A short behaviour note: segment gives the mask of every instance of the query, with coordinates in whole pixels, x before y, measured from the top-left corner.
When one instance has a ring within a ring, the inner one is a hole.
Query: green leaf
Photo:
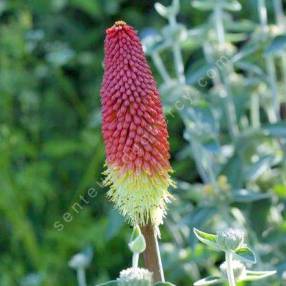
[[[197,84],[197,82],[200,86],[203,85],[207,85],[208,80],[207,78],[207,74],[211,69],[215,68],[214,64],[208,64],[204,59],[199,61],[198,61],[192,65],[191,66],[189,70],[187,72],[187,82],[190,84]]]
[[[176,285],[169,282],[159,282],[153,285],[156,286],[174,286]]]
[[[112,280],[114,281],[109,281],[101,284],[95,285],[98,286],[118,286],[118,284],[116,280]]]
[[[241,247],[236,250],[235,251],[235,255],[237,258],[246,262],[252,263],[256,263],[256,258],[254,252],[249,248],[245,246],[244,246],[242,247]]]
[[[213,276],[209,276],[207,277],[202,279],[194,283],[194,284],[192,285],[197,286],[212,285],[223,282],[223,279],[219,277]]]
[[[235,54],[231,60],[234,64],[235,63],[253,54],[259,50],[261,49],[261,42],[257,41],[253,41],[249,42],[248,44],[248,42],[243,46],[237,54]]]
[[[257,65],[246,61],[239,61],[235,63],[235,66],[247,72],[255,74],[259,76],[259,77],[263,77],[265,75],[263,70]]]
[[[231,19],[227,19],[226,26],[227,26],[227,30],[233,32],[253,32],[256,27],[256,23],[248,19],[239,20],[235,19],[236,20]]]
[[[185,26],[181,24],[177,24],[173,26],[167,26],[162,29],[162,34],[164,39],[168,46],[169,45],[173,45],[171,44],[175,41],[179,43],[180,43],[184,42],[187,38],[188,36],[188,32]]]
[[[279,53],[286,49],[286,35],[280,35],[276,37],[275,37],[271,43],[266,49],[265,54],[268,55],[274,55]]]
[[[278,184],[274,186],[273,191],[278,197],[282,198],[286,198],[286,186],[283,184]]]
[[[250,191],[246,189],[241,189],[233,191],[233,201],[238,202],[246,203],[251,202],[257,201],[259,200],[271,198],[271,194],[269,193],[262,193],[258,192]]]
[[[250,167],[245,170],[245,177],[249,180],[254,181],[259,177],[266,171],[270,169],[273,164],[275,160],[275,159],[273,156],[269,155],[270,156],[265,156],[259,159],[258,161],[251,165],[251,167]]]
[[[213,10],[215,6],[215,4],[212,0],[211,2],[209,1],[198,1],[194,0],[196,1],[192,1],[192,5],[193,7],[204,11]]]
[[[179,10],[179,1],[177,0],[173,0],[171,6],[167,7],[158,2],[156,2],[154,6],[159,15],[160,15],[165,18],[168,18],[177,14],[178,14]]]
[[[154,6],[155,8],[155,9],[158,13],[160,15],[163,17],[167,18],[168,16],[168,8],[162,5],[161,3],[157,2],[157,4],[156,2]]]
[[[195,228],[193,229],[194,233],[199,240],[203,243],[207,245],[212,248],[212,249],[217,250],[219,249],[217,245],[217,235],[207,233],[199,230]]]
[[[211,0],[212,1],[206,0],[193,0],[192,3],[193,7],[197,8],[197,9],[205,11],[214,10],[218,4],[217,3],[219,2],[215,1]],[[238,11],[241,9],[241,5],[238,1],[234,0],[229,0],[231,1],[220,1],[219,5],[224,9],[226,10],[233,11]]]
[[[243,33],[227,33],[225,36],[226,40],[229,42],[233,43],[245,41],[247,38],[247,34]]]
[[[275,137],[280,137],[278,138],[286,137],[286,121],[282,121],[277,123],[265,125],[265,128],[264,126],[263,130],[266,134],[267,135]]]
[[[241,280],[244,281],[253,281],[262,279],[273,275],[276,274],[276,271],[251,271],[247,270],[246,272],[246,276]]]

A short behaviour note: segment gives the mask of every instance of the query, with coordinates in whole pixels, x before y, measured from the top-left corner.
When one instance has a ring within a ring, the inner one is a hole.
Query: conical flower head
[[[166,211],[166,203],[170,197],[167,189],[171,183],[170,174],[168,134],[166,123],[163,113],[158,90],[150,69],[143,52],[142,46],[135,30],[123,21],[118,21],[111,28],[107,29],[105,43],[104,76],[101,91],[103,126],[103,135],[106,149],[107,165],[105,184],[110,187],[108,196],[124,216],[134,225],[138,224],[143,225],[150,222],[154,225],[161,224]]]

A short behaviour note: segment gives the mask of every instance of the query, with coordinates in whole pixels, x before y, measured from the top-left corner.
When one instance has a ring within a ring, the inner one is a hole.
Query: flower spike
[[[163,113],[158,90],[149,66],[144,55],[141,43],[135,30],[123,21],[117,21],[111,28],[107,29],[105,43],[104,75],[101,90],[103,126],[103,134],[107,158],[104,184],[109,187],[108,197],[132,225],[144,225],[151,222],[155,227],[162,224],[166,211],[166,204],[172,196],[168,193],[168,187],[173,184],[169,174],[172,170],[169,161],[169,149],[167,125]]]

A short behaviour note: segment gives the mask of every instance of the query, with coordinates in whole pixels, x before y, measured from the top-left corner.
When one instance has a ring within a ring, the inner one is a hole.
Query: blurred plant
[[[76,270],[77,276],[78,286],[85,286],[87,285],[86,280],[86,275],[85,273],[86,269],[90,264],[92,259],[93,253],[91,247],[88,247],[83,251],[74,255],[70,260],[69,262],[69,266],[74,269]]]
[[[212,228],[230,227],[235,223],[247,232],[254,246],[259,265],[263,267],[275,253],[261,251],[261,243],[265,243],[264,235],[268,236],[266,229],[272,229],[271,221],[278,225],[282,223],[285,216],[285,203],[278,213],[273,206],[273,190],[279,185],[284,185],[286,181],[284,173],[285,167],[285,122],[280,120],[277,106],[282,106],[284,90],[276,87],[284,80],[278,77],[276,62],[264,64],[262,58],[267,61],[265,51],[275,49],[278,57],[285,48],[283,37],[276,37],[278,29],[269,25],[265,20],[266,7],[264,1],[256,1],[252,7],[260,20],[259,25],[251,21],[234,18],[232,14],[238,15],[246,4],[242,1],[221,0],[217,1],[202,1],[191,1],[192,6],[200,11],[206,19],[202,25],[189,29],[183,24],[176,22],[180,4],[185,6],[180,13],[187,7],[184,1],[173,1],[169,7],[156,3],[155,8],[162,17],[168,20],[168,24],[158,32],[144,35],[143,41],[145,50],[150,56],[163,80],[160,88],[167,114],[173,117],[178,114],[184,124],[184,137],[189,144],[178,151],[175,159],[189,166],[188,161],[190,154],[194,160],[197,172],[202,182],[198,182],[194,185],[182,180],[178,182],[178,189],[184,192],[177,192],[177,202],[170,212],[170,218],[167,222],[170,234],[179,246],[184,247],[184,251],[197,262],[190,264],[179,256],[171,260],[174,266],[179,260],[187,268],[191,269],[193,277],[199,277],[197,266],[206,253],[199,255],[189,254],[190,250],[187,245],[190,240],[197,251],[196,244],[190,236],[190,227],[206,225]],[[285,24],[282,5],[277,0],[275,11],[281,27]],[[264,213],[263,225],[255,223],[257,219],[252,213],[254,207],[256,212]],[[169,57],[170,51],[173,56],[172,67],[168,70],[162,59],[170,62]],[[169,266],[168,270],[179,280],[179,274]],[[280,266],[284,267],[285,258],[280,257]],[[211,268],[215,262],[214,258],[205,268]],[[170,31],[173,26],[177,27],[175,35]],[[172,254],[167,243],[165,248]],[[194,173],[190,180],[197,179]],[[177,72],[183,71],[183,77]],[[282,244],[285,250],[285,240]],[[276,251],[276,257],[281,255]],[[270,249],[273,247],[267,243]]]
[[[75,199],[92,187],[102,180],[102,168],[105,158],[100,129],[101,124],[99,96],[95,96],[100,88],[102,69],[102,46],[105,28],[113,24],[114,19],[123,19],[135,26],[140,32],[146,53],[154,66],[154,75],[159,85],[163,105],[168,121],[173,165],[178,188],[172,192],[176,199],[169,208],[168,216],[161,230],[163,239],[160,245],[165,274],[178,285],[191,285],[206,273],[217,275],[222,252],[211,252],[197,241],[192,233],[193,227],[208,229],[212,232],[235,225],[246,232],[256,255],[257,269],[277,269],[277,275],[249,284],[263,286],[281,286],[286,280],[286,127],[285,118],[286,68],[286,46],[285,1],[232,0],[198,0],[165,1],[155,5],[162,18],[157,16],[150,1],[97,0],[7,1],[0,2],[0,94],[0,167],[0,226],[2,231],[0,247],[0,285],[38,284],[47,286],[72,285],[75,274],[66,267],[66,262],[75,250],[91,243],[100,258],[93,261],[89,268],[91,284],[98,284],[109,280],[125,267],[129,251],[124,242],[129,230],[120,215],[107,204],[103,191],[81,211],[62,232],[52,226],[73,204]]]
[[[21,286],[39,286],[41,285],[43,280],[41,276],[39,274],[35,273],[32,273],[28,275],[21,280],[20,285]]]
[[[221,273],[221,277],[211,276],[200,280],[194,283],[194,286],[212,285],[223,282],[227,279],[230,286],[235,286],[236,282],[247,281],[254,281],[262,279],[275,274],[277,271],[253,271],[247,270],[245,266],[241,261],[248,263],[256,263],[255,255],[251,249],[246,246],[244,239],[244,233],[240,230],[230,229],[222,231],[215,235],[204,232],[194,228],[194,232],[197,238],[202,242],[211,248],[217,251],[223,251],[225,254],[225,262],[222,263],[220,267]]]

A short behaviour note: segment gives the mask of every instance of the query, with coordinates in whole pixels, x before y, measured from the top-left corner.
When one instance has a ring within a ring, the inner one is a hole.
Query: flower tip
[[[122,30],[124,28],[126,29],[128,26],[126,22],[122,20],[117,20],[119,21],[115,21],[114,25],[109,28],[106,30],[107,34],[112,34],[116,33],[116,31]]]
[[[116,21],[114,25],[114,26],[118,27],[119,26],[123,26],[127,25],[125,21],[121,20],[117,21]]]

